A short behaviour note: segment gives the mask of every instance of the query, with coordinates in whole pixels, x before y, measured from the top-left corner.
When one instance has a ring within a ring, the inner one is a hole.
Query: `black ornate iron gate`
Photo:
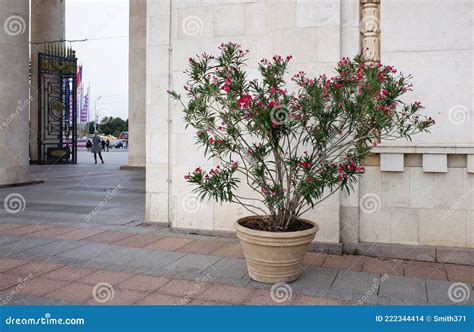
[[[62,45],[54,44],[46,44],[44,53],[38,53],[38,159],[38,163],[42,164],[65,163],[77,163],[77,88],[76,84],[77,66],[77,60],[75,56],[75,51]]]

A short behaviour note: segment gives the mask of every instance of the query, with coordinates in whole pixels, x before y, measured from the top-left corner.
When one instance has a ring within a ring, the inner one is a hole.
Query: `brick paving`
[[[102,169],[94,179],[79,178],[70,183],[58,182],[53,178],[70,175],[70,168],[57,166],[51,176],[51,184],[21,188],[0,189],[0,199],[12,192],[22,192],[27,203],[25,211],[15,214],[0,210],[0,302],[7,304],[146,304],[211,305],[219,304],[272,305],[329,305],[352,304],[413,304],[417,303],[454,304],[449,300],[448,289],[453,282],[465,282],[472,295],[464,303],[474,303],[474,267],[470,266],[346,255],[333,255],[312,252],[307,254],[302,266],[303,272],[300,279],[276,291],[271,289],[271,285],[261,284],[249,279],[241,246],[236,239],[194,235],[159,227],[142,226],[144,198],[137,189],[143,188],[143,172],[118,172],[112,165]],[[132,189],[119,194],[86,223],[84,215],[91,212],[104,197],[106,191],[118,184]],[[58,212],[45,211],[48,205],[58,204]],[[76,167],[87,175],[90,165]],[[44,203],[46,194],[50,195],[48,203]]]

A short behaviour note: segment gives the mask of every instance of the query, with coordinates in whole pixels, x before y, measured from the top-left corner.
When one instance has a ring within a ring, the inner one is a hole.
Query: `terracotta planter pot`
[[[303,260],[310,244],[319,228],[315,223],[307,220],[302,220],[314,227],[300,231],[279,233],[255,230],[242,226],[242,223],[248,220],[254,220],[259,217],[246,217],[238,220],[234,225],[237,235],[241,242],[246,260],[249,275],[253,280],[264,283],[291,282],[297,279],[301,273]]]

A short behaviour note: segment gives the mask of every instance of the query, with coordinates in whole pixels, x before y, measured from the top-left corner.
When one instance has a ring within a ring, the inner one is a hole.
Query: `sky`
[[[83,65],[83,74],[82,78],[86,89],[90,82],[90,109],[93,117],[94,105],[97,99],[97,110],[100,120],[105,116],[121,117],[123,119],[128,119],[128,17],[129,13],[128,6],[128,0],[67,0],[66,5],[66,40],[81,39],[101,39],[99,40],[89,40],[85,42],[75,42],[71,45],[76,51],[78,63]]]

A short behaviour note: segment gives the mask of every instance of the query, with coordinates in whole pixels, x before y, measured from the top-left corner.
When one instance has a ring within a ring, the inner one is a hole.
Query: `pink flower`
[[[300,162],[300,167],[307,169],[311,168],[312,165],[311,162]]]
[[[209,137],[209,144],[213,145],[215,143],[215,139],[211,137],[210,139]]]
[[[244,110],[249,108],[251,103],[252,98],[251,95],[247,94],[246,94],[242,96],[237,100],[237,107],[240,109],[244,109]]]
[[[365,168],[363,167],[357,167],[355,170],[356,173],[365,173]]]

